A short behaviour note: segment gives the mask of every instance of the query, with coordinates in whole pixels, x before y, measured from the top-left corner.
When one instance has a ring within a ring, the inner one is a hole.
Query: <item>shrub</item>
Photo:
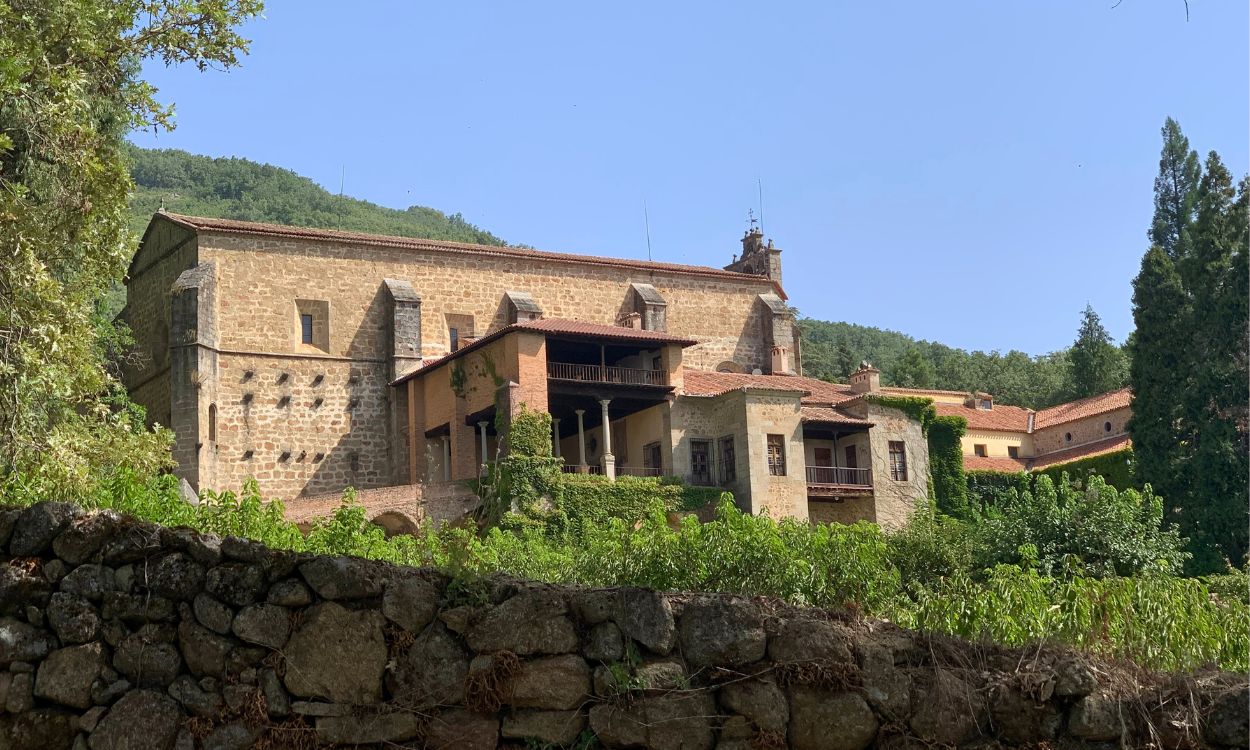
[[[1141,493],[1132,489],[1118,491],[1094,475],[1083,488],[1072,485],[1065,476],[1057,487],[1048,476],[1037,476],[1033,490],[1014,495],[984,522],[985,566],[1006,563],[1034,566],[1044,575],[1088,575],[1099,577],[1154,571],[1178,574],[1189,554],[1183,550],[1187,541],[1180,536],[1175,525],[1164,527],[1162,500],[1147,489]]]
[[[974,470],[965,472],[965,478],[968,490],[969,505],[977,515],[985,515],[993,508],[1003,507],[1017,495],[1030,489],[1033,476],[1025,472],[1009,473],[1003,472]]]
[[[931,590],[944,580],[972,570],[980,548],[979,529],[974,525],[936,513],[931,506],[916,511],[905,525],[887,535],[887,543],[890,562],[899,570],[902,584],[907,593],[914,598],[923,590]]]

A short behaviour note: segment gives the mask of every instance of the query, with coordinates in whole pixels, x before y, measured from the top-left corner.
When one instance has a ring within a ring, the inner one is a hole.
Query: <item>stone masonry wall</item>
[[[1044,748],[1246,747],[1248,690],[1245,677],[1214,672],[1162,681],[1051,649],[1005,650],[922,636],[885,623],[858,621],[846,614],[789,608],[774,601],[727,596],[668,594],[639,589],[585,590],[499,579],[454,585],[436,571],[274,551],[252,542],[148,525],[106,511],[87,515],[66,504],[49,503],[0,512],[0,746],[7,750],[373,747],[410,748],[580,747],[682,749]]]

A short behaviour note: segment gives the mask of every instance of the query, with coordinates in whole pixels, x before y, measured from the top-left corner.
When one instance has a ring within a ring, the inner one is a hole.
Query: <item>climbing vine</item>
[[[929,451],[930,469],[933,485],[933,493],[938,509],[947,515],[966,520],[971,516],[963,464],[963,455],[961,440],[967,430],[967,420],[960,416],[934,416],[930,424],[927,436]]]
[[[864,395],[864,401],[884,407],[898,410],[920,423],[923,433],[927,436],[931,424],[937,416],[933,400],[927,397],[911,396],[894,396],[879,394]]]

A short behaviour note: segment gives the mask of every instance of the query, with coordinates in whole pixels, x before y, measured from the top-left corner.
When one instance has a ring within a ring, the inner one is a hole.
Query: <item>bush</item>
[[[1088,575],[1096,577],[1133,574],[1150,571],[1179,574],[1188,555],[1175,525],[1163,527],[1163,501],[1148,490],[1140,493],[1132,489],[1118,491],[1093,475],[1082,489],[1069,483],[1065,475],[1057,487],[1047,475],[1035,478],[1033,490],[1013,495],[984,522],[984,566],[1007,563],[1034,567],[1044,575]]]
[[[980,548],[977,526],[936,513],[932,507],[919,510],[912,515],[904,526],[887,535],[887,542],[890,561],[899,571],[902,584],[907,593],[914,598],[923,590],[931,590],[940,585],[943,580],[972,570]]]
[[[1133,488],[1142,489],[1136,477],[1134,456],[1132,447],[1114,452],[1054,465],[1042,470],[1037,473],[1051,477],[1052,481],[1058,482],[1065,473],[1075,481],[1083,482],[1091,476],[1098,476],[1107,484],[1121,490]]]

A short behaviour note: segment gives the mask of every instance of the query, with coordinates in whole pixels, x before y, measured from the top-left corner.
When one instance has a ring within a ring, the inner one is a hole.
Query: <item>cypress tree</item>
[[[1126,376],[1123,352],[1115,345],[1096,312],[1088,303],[1082,314],[1082,322],[1076,339],[1069,353],[1068,388],[1071,398],[1081,398],[1107,392],[1122,387]]]
[[[1183,134],[1178,123],[1169,116],[1161,131],[1164,143],[1159,162],[1159,173],[1154,182],[1155,213],[1148,234],[1152,243],[1160,247],[1174,260],[1185,255],[1188,242],[1187,231],[1193,220],[1197,189],[1201,175],[1197,152],[1191,149],[1188,139]]]

